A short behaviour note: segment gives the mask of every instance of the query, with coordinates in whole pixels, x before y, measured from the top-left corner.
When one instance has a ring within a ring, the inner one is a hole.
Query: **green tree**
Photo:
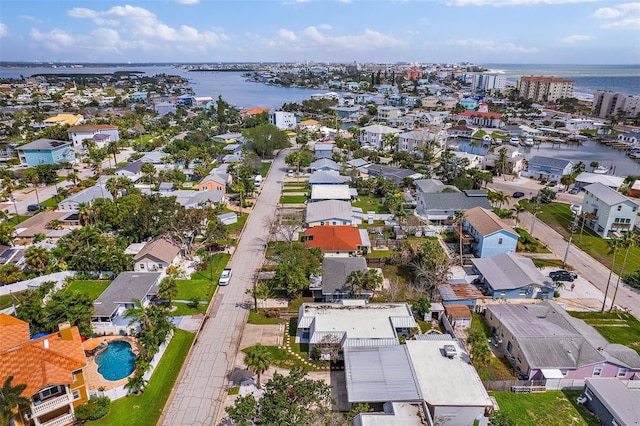
[[[36,169],[32,168],[30,168],[25,171],[24,176],[27,182],[33,185],[35,192],[38,205],[39,203],[40,205],[39,195],[38,191],[39,177]]]
[[[575,164],[574,165],[572,169],[572,174],[576,176],[585,171],[586,170],[586,166],[584,162],[582,161],[580,161]]]
[[[301,243],[295,242],[289,245],[285,243],[277,244],[273,257],[278,263],[274,280],[281,288],[285,289],[290,296],[294,296],[300,293],[303,289],[309,285],[309,277],[319,271],[323,256],[322,252],[317,248],[308,249]]]
[[[374,269],[368,269],[366,270],[356,270],[351,272],[346,278],[345,283],[351,287],[352,294],[361,295],[363,291],[368,291],[372,292],[382,285],[383,281],[383,277]]]
[[[291,147],[286,133],[282,131],[272,124],[264,124],[246,130],[243,132],[243,136],[252,143],[254,149],[259,156],[263,158],[272,156],[274,151],[280,149]]]
[[[52,258],[51,254],[46,248],[39,246],[31,246],[24,251],[25,262],[29,267],[30,269],[39,274],[45,272],[45,270]]]
[[[592,167],[592,172],[596,170],[595,169],[599,166],[599,162],[597,161],[592,161],[590,164],[591,169]]]
[[[420,295],[418,299],[412,304],[413,309],[417,312],[420,320],[424,320],[426,314],[430,311],[431,307],[431,303],[426,295]]]
[[[615,301],[621,278],[624,273],[624,271],[628,257],[629,252],[632,247],[636,247],[640,242],[640,235],[633,231],[628,231],[623,234],[621,241],[621,248],[625,248],[625,253],[622,265],[619,272],[615,288],[614,293],[609,311],[611,311],[615,305]]]
[[[20,267],[13,263],[7,263],[4,265],[0,266],[0,284],[7,285],[5,284],[10,284],[24,280],[26,278],[26,274],[24,272]]]
[[[570,174],[566,174],[568,175],[562,175],[560,179],[560,183],[565,186],[565,191],[567,191],[568,190],[570,185],[574,184],[576,182],[576,178],[572,175]]]
[[[508,172],[510,168],[510,165],[508,157],[506,148],[502,148],[498,151],[498,155],[494,163],[494,168],[493,170],[495,175],[500,176]]]
[[[134,376],[130,377],[124,387],[131,392],[135,394],[142,393],[147,384],[147,382],[142,374],[136,373]]]
[[[24,384],[19,384],[13,387],[12,384],[13,376],[8,376],[4,381],[1,389],[0,390],[0,423],[8,425],[12,423],[10,421],[17,406],[21,405],[28,406],[30,403],[29,399],[21,395],[28,385]]]
[[[256,344],[246,349],[245,354],[245,364],[248,366],[246,368],[257,375],[257,388],[261,390],[261,376],[269,367],[271,363],[271,353],[260,343],[256,343]]]
[[[169,303],[169,309],[172,305],[172,300],[177,296],[178,292],[178,287],[177,282],[174,276],[168,276],[163,278],[159,286],[159,295],[163,298],[168,299]]]
[[[16,238],[16,234],[15,227],[8,222],[0,222],[0,244],[6,245],[13,246],[13,242]]]

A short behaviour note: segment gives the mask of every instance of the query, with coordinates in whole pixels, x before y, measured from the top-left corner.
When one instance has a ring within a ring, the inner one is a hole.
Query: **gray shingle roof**
[[[426,211],[433,210],[446,210],[465,211],[475,207],[482,207],[487,209],[491,209],[491,205],[486,197],[470,197],[463,193],[452,193],[447,192],[443,193],[419,193],[415,195],[422,200]]]
[[[529,166],[534,165],[540,167],[548,167],[556,169],[564,169],[572,161],[558,158],[547,157],[541,156],[534,156],[528,160]]]
[[[157,293],[161,273],[155,273],[149,272],[145,273],[135,272],[123,272],[115,279],[93,303],[94,308],[93,317],[110,317],[121,304],[130,303],[134,299],[138,299],[142,300],[147,295]]]
[[[627,425],[636,425],[640,424],[640,410],[637,408],[640,407],[640,389],[625,385],[625,382],[616,378],[589,378],[585,380],[587,385],[597,397],[604,406],[615,416],[617,423]]]
[[[320,184],[343,184],[349,182],[351,178],[344,176],[340,175],[337,171],[327,171],[319,170],[312,173],[309,178],[309,185]]]
[[[112,200],[113,198],[110,192],[106,189],[104,185],[97,184],[72,195],[66,199],[60,202],[59,204],[64,204],[68,202],[83,203],[90,203],[97,199],[102,198]]]
[[[334,161],[328,158],[322,158],[315,161],[310,164],[310,168],[313,170],[325,168],[329,168],[333,170],[341,170],[341,166],[337,163]]]
[[[341,290],[345,293],[349,292],[350,288],[345,285],[345,280],[350,273],[357,270],[363,271],[367,271],[367,264],[365,259],[360,257],[349,257],[341,258],[337,257],[333,258],[328,257],[323,260],[322,269],[322,294],[334,294],[337,290]]]
[[[352,221],[352,209],[349,201],[339,200],[326,200],[307,204],[306,217],[306,222],[311,223],[324,220],[337,219],[347,221]]]
[[[517,256],[511,253],[504,253],[499,255],[488,258],[480,258],[472,259],[472,262],[488,284],[495,290],[510,290],[525,287],[532,285],[549,288],[554,288],[553,281],[549,278],[544,276],[535,266],[531,259]]]
[[[42,138],[34,141],[21,146],[17,147],[18,150],[51,150],[66,146],[70,146],[70,143],[68,142],[57,140]]]

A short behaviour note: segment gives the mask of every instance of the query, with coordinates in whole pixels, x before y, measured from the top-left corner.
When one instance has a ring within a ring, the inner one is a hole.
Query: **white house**
[[[327,200],[323,201],[318,201],[313,203],[309,203],[306,210],[306,217],[305,222],[308,227],[331,225],[350,225],[354,224],[353,211],[350,202],[345,200]]]
[[[359,141],[361,145],[368,145],[379,149],[383,148],[384,142],[384,136],[390,133],[395,134],[401,133],[401,130],[387,126],[381,125],[372,125],[361,128],[361,134],[359,137]]]
[[[585,187],[585,193],[582,205],[582,212],[584,223],[587,227],[591,228],[603,238],[610,238],[614,232],[629,231],[633,229],[638,212],[639,203],[632,199],[621,194],[608,186],[598,182]]]
[[[297,123],[294,113],[282,111],[272,111],[274,112],[269,112],[268,116],[269,122],[277,127],[282,130],[289,130],[295,128]]]
[[[71,127],[67,130],[69,138],[74,148],[83,148],[82,144],[84,140],[95,140],[98,148],[102,148],[106,143],[118,141],[119,139],[119,134],[118,127],[116,126],[104,124],[98,124],[96,125],[84,125]],[[103,135],[107,138],[96,137],[96,135]]]
[[[176,263],[180,257],[180,247],[168,238],[159,237],[149,242],[134,256],[134,271],[139,272],[148,272],[163,271],[169,266]]]

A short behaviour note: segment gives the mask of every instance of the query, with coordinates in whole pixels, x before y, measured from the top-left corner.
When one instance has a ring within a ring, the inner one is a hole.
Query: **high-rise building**
[[[592,110],[592,114],[601,118],[606,118],[618,115],[621,110],[625,117],[634,117],[640,113],[640,96],[629,95],[621,93],[608,91],[597,91],[594,95]]]
[[[526,77],[522,77],[519,82],[519,96],[537,102],[553,102],[559,99],[573,97],[574,82],[570,80],[553,77],[535,76],[530,76]]]
[[[475,92],[484,91],[501,90],[505,89],[507,80],[505,75],[499,74],[475,73],[470,76],[468,75],[466,81],[469,81],[469,76],[471,79],[472,91]]]

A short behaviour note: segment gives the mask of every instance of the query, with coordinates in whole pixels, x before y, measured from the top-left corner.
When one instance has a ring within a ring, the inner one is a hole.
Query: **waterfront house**
[[[287,130],[294,129],[297,125],[295,114],[291,112],[281,111],[274,111],[268,113],[268,119],[269,123],[275,125],[278,129],[283,130]]]
[[[594,173],[586,172],[582,172],[576,177],[576,181],[574,187],[579,188],[584,188],[589,185],[598,182],[603,184],[617,191],[624,185],[624,177],[605,174]]]
[[[396,146],[397,151],[402,152],[416,153],[422,148],[424,148],[428,143],[432,143],[437,147],[441,146],[439,142],[437,142],[438,137],[438,133],[433,130],[425,129],[420,129],[398,134],[397,148]]]
[[[325,257],[342,257],[355,256],[361,253],[369,251],[371,247],[371,243],[368,235],[366,229],[359,229],[351,226],[339,225],[327,225],[323,226],[316,226],[306,230],[302,239],[306,247],[312,248],[316,247],[321,249]]]
[[[151,272],[162,271],[171,265],[176,265],[180,259],[180,245],[176,244],[169,236],[159,236],[145,244],[143,248],[134,256],[134,271],[139,272]]]
[[[314,131],[319,130],[320,126],[320,123],[316,120],[311,119],[307,119],[307,120],[300,121],[298,124],[298,128],[302,131],[306,130],[310,131]]]
[[[472,258],[473,272],[479,276],[478,286],[482,288],[483,292],[487,295],[497,299],[551,299],[554,295],[555,286],[552,280],[541,273],[531,259],[518,256],[512,253],[504,253],[487,258]]]
[[[103,148],[106,143],[119,141],[119,134],[118,127],[116,126],[104,124],[99,124],[95,125],[90,125],[74,126],[67,129],[67,133],[69,138],[72,143],[74,148],[83,148],[82,144],[84,140],[94,140],[99,148]],[[99,135],[107,136],[104,138],[99,138],[99,141],[94,138]]]
[[[538,180],[545,182],[549,182],[558,183],[563,175],[571,174],[574,164],[572,161],[559,158],[546,157],[542,156],[534,156],[528,160],[528,165],[527,170],[522,173],[523,176]]]
[[[602,183],[598,182],[584,187],[585,193],[582,204],[582,214],[584,225],[590,228],[603,238],[609,238],[613,237],[615,232],[629,231],[633,229],[638,212],[639,202],[622,194]]]
[[[385,135],[392,133],[393,134],[398,134],[402,132],[400,129],[382,125],[375,124],[377,125],[372,125],[361,128],[361,133],[359,137],[359,141],[361,145],[367,145],[372,147],[376,149],[381,149],[385,148],[384,143],[384,139]]]
[[[420,192],[416,193],[417,204],[415,215],[425,220],[441,224],[450,224],[453,220],[457,212],[465,212],[475,207],[481,207],[487,209],[492,209],[488,200],[486,191],[480,190],[466,190],[462,192],[436,192],[426,193]]]
[[[45,164],[54,165],[62,163],[76,163],[76,157],[75,153],[71,148],[71,144],[68,142],[42,138],[16,148],[21,165],[29,167],[33,167]]]
[[[615,377],[619,379],[629,379],[638,378],[640,373],[640,356],[636,351],[621,344],[611,344],[595,329],[581,320],[570,316],[559,304],[549,301],[536,304],[496,304],[488,305],[484,315],[487,323],[494,331],[498,345],[505,352],[515,369],[527,380],[543,380],[556,372],[565,379],[574,379],[573,387],[580,380],[592,377]]]
[[[482,258],[491,257],[499,254],[508,253],[515,253],[519,236],[513,229],[508,226],[491,210],[480,207],[476,207],[467,211],[464,217],[463,230],[472,236],[474,240],[471,244],[471,249],[477,257]],[[453,230],[458,231],[457,226]]]
[[[84,369],[87,365],[81,337],[77,327],[72,327],[67,323],[60,324],[58,332],[45,335],[34,339],[30,339],[29,324],[12,316],[0,313],[0,377],[4,380],[12,375],[11,386],[26,385],[20,395],[28,400],[28,404],[8,408],[12,410],[13,420],[6,424],[47,426],[72,424],[75,420],[74,409],[88,400]]]
[[[505,125],[502,119],[502,114],[493,112],[474,111],[466,110],[466,111],[456,114],[452,116],[453,119],[459,121],[464,121],[468,124],[480,127],[495,128],[500,128]]]
[[[618,140],[631,145],[639,145],[640,143],[640,132],[629,132],[625,133],[622,133],[617,136]]]
[[[586,408],[596,416],[602,425],[629,425],[640,424],[640,419],[638,413],[638,409],[640,406],[640,381],[636,380],[622,380],[615,378],[590,377],[585,380],[585,386],[582,394],[578,402],[584,404]]]
[[[307,227],[330,225],[343,225],[350,226],[356,223],[354,216],[352,207],[349,201],[343,200],[326,200],[310,203],[307,205],[305,222]]]
[[[500,155],[500,151],[505,150],[508,163],[507,168],[504,172],[505,174],[509,174],[521,172],[525,168],[526,162],[525,158],[520,152],[518,147],[510,145],[503,145],[488,153],[481,159],[479,169],[493,171],[496,161]]]
[[[126,309],[135,308],[135,299],[139,300],[143,307],[147,307],[157,296],[160,282],[163,274],[159,272],[121,272],[93,303],[93,312],[91,316],[91,326],[96,334],[111,333],[116,334],[122,332],[126,333],[137,330],[140,326],[138,323],[130,324],[130,319],[125,316]]]

